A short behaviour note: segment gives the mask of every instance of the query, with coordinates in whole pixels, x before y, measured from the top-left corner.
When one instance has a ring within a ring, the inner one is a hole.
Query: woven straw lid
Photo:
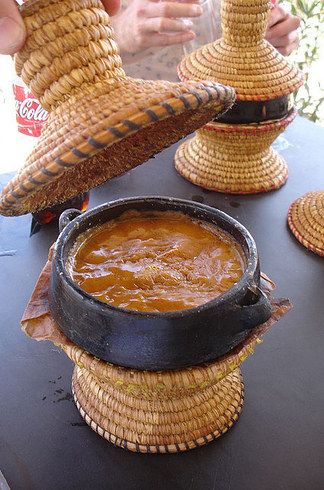
[[[288,222],[291,230],[299,242],[307,248],[320,256],[324,256],[324,191],[319,191],[315,192],[310,192],[293,202],[290,207],[288,213]]]
[[[240,0],[222,0],[221,7],[221,16],[223,37],[213,43],[203,46],[183,59],[178,68],[178,73],[181,80],[202,80],[207,79],[230,85],[235,88],[237,100],[268,100],[293,93],[303,82],[303,74],[284,57],[270,44],[264,40],[270,3],[268,0],[251,0],[247,2]]]
[[[0,213],[6,215],[17,215],[36,211],[66,200],[134,167],[201,126],[220,112],[230,107],[234,100],[234,90],[212,82],[171,83],[164,81],[144,81],[126,77],[109,22],[109,17],[99,0],[32,0],[23,6],[21,11],[27,30],[27,43],[15,58],[16,70],[50,115],[38,143],[24,165],[0,195]]]

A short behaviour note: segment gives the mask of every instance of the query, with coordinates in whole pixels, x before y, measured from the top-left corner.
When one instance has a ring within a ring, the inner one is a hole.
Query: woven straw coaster
[[[211,363],[173,371],[154,372],[134,370],[117,366],[101,361],[74,344],[60,345],[70,359],[76,364],[72,381],[72,388],[75,401],[81,415],[92,429],[113,444],[132,451],[146,453],[171,453],[184,451],[199,447],[219,437],[230,429],[237,420],[243,404],[243,385],[239,365],[253,352],[255,344],[261,341],[255,334],[250,340],[223,357]]]
[[[320,191],[316,192],[310,192],[293,202],[290,207],[288,213],[288,223],[292,232],[300,243],[313,252],[321,256],[324,256],[324,191]]]
[[[134,452],[151,453],[169,453],[180,452],[199,447],[212,441],[228,431],[238,419],[243,403],[243,384],[239,367],[253,352],[256,345],[261,342],[261,336],[277,318],[282,306],[276,307],[273,316],[267,323],[255,328],[248,338],[227,354],[210,363],[177,370],[161,371],[141,371],[114,365],[103,361],[93,356],[80,347],[70,342],[57,344],[75,364],[72,382],[72,390],[77,407],[87,424],[100,435],[117,446]]]
[[[171,83],[164,81],[146,81],[126,78],[108,17],[99,0],[36,0],[23,6],[21,10],[27,30],[27,42],[15,58],[16,70],[50,114],[38,143],[22,168],[0,195],[0,213],[6,215],[17,215],[36,211],[66,200],[134,167],[201,126],[233,104],[234,90],[212,82]]]
[[[177,399],[156,400],[136,399],[128,394],[121,393],[108,385],[99,384],[91,374],[76,367],[73,374],[72,389],[75,403],[81,415],[89,426],[102,437],[117,446],[133,452],[150,453],[156,454],[182,452],[202,446],[216,439],[229,430],[238,419],[243,403],[243,385],[239,368],[208,389],[193,393],[183,394]]]

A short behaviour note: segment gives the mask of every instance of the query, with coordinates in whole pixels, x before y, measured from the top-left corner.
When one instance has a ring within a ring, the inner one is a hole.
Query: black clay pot
[[[123,366],[145,370],[156,370],[177,369],[214,360],[227,352],[244,339],[252,328],[266,321],[271,315],[271,307],[267,298],[260,288],[260,274],[258,257],[255,242],[247,230],[235,220],[219,210],[194,202],[164,197],[137,197],[107,203],[81,215],[75,210],[65,211],[61,218],[61,227],[65,227],[58,238],[55,249],[52,269],[50,307],[53,316],[69,339],[95,356],[109,362]],[[214,224],[232,236],[241,246],[245,259],[245,271],[239,282],[227,291],[210,302],[191,309],[172,312],[155,313],[137,312],[111,306],[97,300],[79,288],[71,279],[66,270],[65,266],[70,250],[79,235],[90,228],[104,223],[130,209],[163,211],[168,210],[179,211],[191,216]]]
[[[284,118],[290,113],[293,107],[293,99],[288,95],[277,98],[263,101],[236,101],[229,111],[228,111],[222,116],[216,119],[216,121],[228,124],[250,124],[271,121]]]

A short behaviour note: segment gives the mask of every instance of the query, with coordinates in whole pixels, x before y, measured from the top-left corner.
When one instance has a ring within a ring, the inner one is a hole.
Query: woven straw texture
[[[126,77],[109,22],[109,17],[99,0],[39,0],[22,6],[22,12],[28,35],[26,44],[16,58],[16,70],[50,114],[40,139],[25,165],[3,191],[0,197],[0,214],[15,215],[33,212],[66,200],[134,167],[187,134],[200,127],[217,114],[231,106],[234,100],[234,90],[212,82],[171,83],[164,81],[148,81],[136,80]]]
[[[195,184],[208,189],[220,192],[235,194],[249,194],[265,192],[279,188],[286,182],[288,175],[288,168],[284,160],[269,146],[285,128],[295,116],[295,110],[290,115],[282,120],[273,123],[242,125],[230,125],[218,123],[211,123],[198,130],[193,138],[183,143],[178,149],[175,156],[175,166],[178,172],[185,178]]]
[[[235,371],[215,385],[192,395],[182,395],[178,398],[152,401],[143,399],[138,399],[98,382],[88,373],[84,373],[77,367],[74,372],[72,387],[75,402],[81,415],[91,428],[107,440],[115,445],[134,452],[149,453],[171,453],[180,452],[199,447],[219,437],[230,429],[237,420],[243,404],[243,387],[239,370]]]
[[[324,256],[324,191],[319,191],[317,192],[310,192],[293,202],[288,211],[288,222],[291,230],[300,243],[313,252],[321,256]]]
[[[75,345],[65,345],[61,347],[76,365],[74,372],[72,384],[76,404],[82,416],[92,429],[112,443],[130,451],[160,453],[166,453],[183,451],[201,446],[217,438],[227,431],[237,420],[243,404],[243,385],[238,367],[253,351],[254,345],[261,340],[256,336],[252,341],[213,363],[174,371],[157,372],[132,370],[109,364],[94,357]]]
[[[303,74],[284,57],[270,44],[264,40],[270,3],[268,0],[252,0],[248,2],[240,0],[222,0],[221,7],[221,19],[223,35],[221,39],[202,47],[183,59],[178,68],[178,73],[181,80],[198,80],[209,79],[234,86],[238,100],[266,100],[271,99],[292,93],[303,83]]]
[[[180,80],[195,80],[208,79],[230,84],[235,88],[237,100],[258,101],[274,99],[294,92],[303,82],[303,74],[264,39],[270,5],[269,0],[251,0],[247,2],[240,0],[221,0],[222,39],[204,46],[182,60],[178,68]],[[193,139],[185,143],[178,149],[175,160],[176,168],[181,175],[193,183],[202,187],[220,192],[236,194],[250,194],[270,191],[282,187],[288,176],[288,168],[282,158],[270,148],[271,143],[280,134],[295,115],[293,111],[279,121],[269,121],[265,124],[237,125],[214,123],[199,131]]]

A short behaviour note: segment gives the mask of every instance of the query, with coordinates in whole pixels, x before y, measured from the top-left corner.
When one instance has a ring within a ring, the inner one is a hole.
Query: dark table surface
[[[303,248],[290,233],[285,222],[289,204],[307,191],[324,189],[324,129],[305,120],[298,118],[274,144],[289,164],[290,175],[287,184],[276,192],[253,196],[231,196],[205,191],[183,180],[174,170],[173,161],[176,145],[126,175],[115,179],[91,192],[90,207],[121,197],[140,195],[166,195],[196,200],[219,208],[237,219],[250,230],[256,241],[261,259],[261,267],[277,284],[277,296],[287,296],[293,301],[294,308],[265,335],[263,343],[243,365],[246,394],[244,407],[238,423],[222,438],[202,448],[176,455],[145,455],[130,453],[111,445],[85,425],[72,401],[70,385],[73,365],[61,351],[49,342],[36,342],[26,337],[20,330],[19,321],[39,273],[46,260],[49,246],[57,237],[57,227],[51,224],[29,239],[30,217],[0,218],[0,287],[1,309],[0,358],[0,467],[12,490],[119,489],[244,490],[305,489],[315,490],[324,488],[324,260]],[[11,175],[0,175],[1,186]]]

